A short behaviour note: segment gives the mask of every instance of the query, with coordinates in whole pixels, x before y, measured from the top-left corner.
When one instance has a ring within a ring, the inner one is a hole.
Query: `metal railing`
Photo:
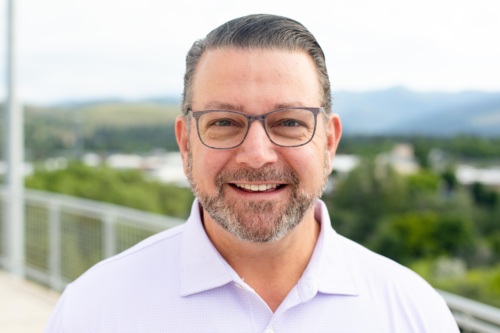
[[[24,271],[27,278],[48,286],[55,290],[60,291],[70,282],[75,279],[94,264],[126,249],[155,233],[183,223],[183,220],[114,205],[57,194],[25,189],[24,198],[25,224],[24,229],[25,240],[24,257]],[[5,189],[0,188],[0,266],[8,270],[6,243],[13,240],[6,240],[6,223],[4,223],[4,209],[9,202],[9,198]]]
[[[500,333],[500,309],[475,301],[447,292],[439,290],[440,293],[447,303],[463,333]]]
[[[62,195],[26,189],[24,194],[25,224],[24,272],[27,278],[48,286],[55,290],[60,291],[69,283],[94,264],[124,250],[155,233],[183,223],[183,220],[145,212],[114,205]],[[462,331],[466,333],[500,333],[500,309],[443,291],[439,291],[445,299]],[[0,187],[0,267],[8,269],[7,260],[4,216],[3,212],[9,198],[4,188]]]

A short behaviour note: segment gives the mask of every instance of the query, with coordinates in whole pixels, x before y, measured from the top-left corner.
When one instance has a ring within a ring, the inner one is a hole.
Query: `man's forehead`
[[[253,58],[257,57],[260,58],[278,58],[289,55],[295,55],[300,54],[306,56],[314,67],[316,67],[313,57],[307,52],[301,49],[290,49],[275,47],[250,47],[228,46],[223,47],[209,48],[203,51],[198,62],[197,67],[198,67],[205,62],[207,58],[211,58],[214,56],[228,55],[230,59]]]
[[[286,80],[291,84],[309,79],[314,81],[319,85],[318,71],[312,58],[306,51],[291,51],[275,49],[254,49],[223,48],[205,51],[198,62],[194,78],[194,84],[200,81],[209,80],[211,86],[215,87],[219,82],[227,80],[236,81],[276,82],[277,83]]]

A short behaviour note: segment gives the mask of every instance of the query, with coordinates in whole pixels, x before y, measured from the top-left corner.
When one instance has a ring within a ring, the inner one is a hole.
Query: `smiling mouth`
[[[231,185],[245,191],[254,192],[268,192],[277,190],[282,188],[287,185],[283,184],[240,184],[236,183]]]

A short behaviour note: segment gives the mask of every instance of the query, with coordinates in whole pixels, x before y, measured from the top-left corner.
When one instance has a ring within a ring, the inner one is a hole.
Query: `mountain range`
[[[363,135],[414,135],[448,136],[460,134],[467,134],[485,136],[500,136],[500,93],[480,92],[473,91],[457,93],[447,93],[441,92],[423,93],[411,91],[400,87],[390,89],[368,92],[332,92],[332,108],[334,112],[340,115],[344,128],[345,133]]]

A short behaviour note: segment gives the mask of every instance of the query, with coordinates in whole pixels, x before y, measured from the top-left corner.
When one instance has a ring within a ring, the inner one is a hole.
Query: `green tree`
[[[409,212],[402,214],[394,215],[382,221],[378,226],[373,238],[370,240],[370,247],[377,252],[392,258],[399,262],[408,264],[417,259],[428,258],[436,258],[440,256],[459,257],[463,257],[474,251],[476,236],[473,223],[469,220],[460,216],[450,214],[440,215],[434,212]]]
[[[31,176],[26,179],[26,187],[64,194],[121,205],[146,211],[184,218],[188,216],[193,196],[190,190],[186,188],[182,188],[169,184],[162,184],[158,182],[145,179],[141,172],[134,170],[116,170],[106,167],[91,168],[79,163],[71,163],[64,169],[51,171],[43,170],[38,170]]]
[[[471,187],[471,193],[474,200],[478,205],[485,206],[489,208],[492,208],[496,206],[498,202],[498,195],[496,192],[486,189],[484,185],[478,182],[474,182]]]
[[[441,180],[439,176],[435,173],[429,170],[424,170],[417,173],[408,176],[407,179],[410,190],[415,196],[423,192],[431,193],[435,193],[438,191],[441,184]]]
[[[397,174],[392,168],[385,166],[376,166],[373,161],[364,161],[345,178],[339,182],[337,187],[332,194],[326,194],[323,198],[332,213],[332,224],[339,232],[356,241],[364,243],[370,238],[376,228],[377,221],[389,212],[397,212],[404,211],[408,204],[408,187],[403,177]]]

